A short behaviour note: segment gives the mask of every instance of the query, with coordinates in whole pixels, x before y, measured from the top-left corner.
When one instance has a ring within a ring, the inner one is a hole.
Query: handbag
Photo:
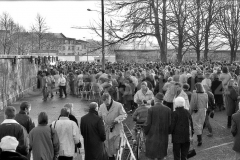
[[[196,154],[196,152],[194,148],[188,151],[187,159],[194,157]]]
[[[198,104],[197,106],[198,102],[198,92],[197,94],[197,101],[195,105],[193,110],[195,114],[196,113],[198,112]]]

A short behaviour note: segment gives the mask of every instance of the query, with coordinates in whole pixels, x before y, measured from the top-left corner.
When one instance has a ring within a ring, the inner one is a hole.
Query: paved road
[[[201,147],[197,147],[197,142],[194,143],[194,146],[197,152],[197,154],[192,160],[234,160],[234,153],[232,150],[232,145],[233,139],[231,135],[230,130],[226,128],[227,121],[226,120],[227,118],[225,112],[220,112],[216,111],[214,119],[210,119],[210,123],[212,124],[214,135],[213,137],[206,137],[207,129],[204,130],[203,137],[203,144]],[[56,96],[52,99],[45,102],[42,101],[42,95],[38,92],[32,92],[27,95],[22,99],[13,104],[19,111],[19,105],[24,101],[29,101],[32,105],[32,110],[30,114],[36,125],[37,123],[37,117],[40,112],[44,111],[48,113],[49,118],[49,122],[56,120],[59,115],[61,109],[65,103],[74,103],[74,113],[79,121],[82,116],[86,114],[86,110],[88,102],[82,101],[78,98],[69,96],[70,97],[61,99]],[[172,147],[171,140],[169,140],[169,144],[167,160],[172,160],[173,158],[172,151]],[[131,127],[134,125],[132,124],[131,117],[125,122]],[[4,120],[3,112],[0,112],[0,122]],[[146,158],[143,154],[141,160],[146,160]],[[195,139],[196,141],[196,136]]]

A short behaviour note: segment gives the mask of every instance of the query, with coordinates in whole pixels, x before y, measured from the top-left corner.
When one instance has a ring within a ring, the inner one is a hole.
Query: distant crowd
[[[98,159],[99,160],[116,159],[116,155],[119,148],[120,137],[124,132],[122,123],[127,117],[131,115],[136,124],[132,131],[133,142],[135,142],[136,134],[136,125],[143,124],[143,130],[145,134],[145,155],[150,159],[164,159],[167,155],[169,133],[172,135],[173,153],[175,160],[186,160],[193,141],[193,135],[197,136],[197,146],[203,146],[203,130],[205,127],[209,130],[207,136],[211,137],[215,135],[209,119],[214,117],[215,111],[219,111],[226,110],[227,117],[227,122],[226,126],[231,129],[231,133],[235,137],[233,149],[236,153],[236,160],[240,160],[240,113],[239,109],[240,85],[240,67],[238,63],[214,62],[209,61],[203,62],[197,62],[189,61],[181,64],[167,63],[146,63],[142,64],[132,63],[107,63],[104,69],[96,63],[80,62],[59,62],[54,66],[43,66],[43,70],[38,72],[38,88],[42,90],[44,102],[53,97],[65,98],[69,95],[77,97],[80,99],[90,101],[89,108],[89,113],[82,117],[80,121],[74,117],[79,113],[74,113],[72,104],[65,104],[60,113],[59,119],[51,123],[51,127],[47,126],[48,122],[48,117],[46,112],[40,112],[38,119],[38,128],[33,124],[28,114],[32,106],[27,102],[21,105],[21,111],[16,116],[14,107],[7,107],[5,111],[6,119],[0,126],[0,139],[15,143],[15,150],[24,156],[30,156],[29,151],[32,151],[33,159],[39,159],[47,160],[51,159],[68,160],[72,159],[81,146],[79,139],[80,132],[84,139],[85,159],[90,160]],[[29,136],[29,142],[27,145],[23,134],[25,128]],[[4,152],[5,148],[0,146]]]

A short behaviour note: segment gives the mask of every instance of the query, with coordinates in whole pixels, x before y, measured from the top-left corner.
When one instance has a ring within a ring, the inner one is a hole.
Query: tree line
[[[176,53],[178,62],[181,62],[185,53],[190,50],[194,51],[199,62],[201,59],[200,53],[204,52],[204,59],[207,60],[208,58],[209,49],[216,49],[228,45],[230,50],[231,62],[236,61],[236,55],[240,42],[240,2],[237,0],[126,0],[120,1],[109,1],[105,6],[105,13],[106,17],[105,22],[106,34],[111,38],[105,41],[112,44],[128,42],[137,39],[141,42],[144,41],[151,41],[151,37],[157,40],[160,52],[161,61],[166,62],[167,60],[167,47],[173,47]],[[101,25],[100,22],[96,28],[92,27],[96,33]]]
[[[34,24],[31,25],[30,30],[27,31],[24,27],[14,21],[12,17],[8,14],[8,13],[4,12],[0,16],[0,54],[8,55],[11,54],[22,55],[27,54],[33,51],[34,50],[50,49],[58,47],[60,42],[58,41],[54,35],[54,34],[48,32],[49,28],[46,23],[46,20],[39,14],[38,13],[35,19]]]

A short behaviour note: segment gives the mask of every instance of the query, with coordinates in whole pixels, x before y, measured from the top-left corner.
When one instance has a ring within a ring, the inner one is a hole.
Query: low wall
[[[37,73],[39,68],[38,64],[35,64],[34,57],[32,62],[30,56],[10,56],[0,55],[0,108],[1,110],[6,106],[10,104],[15,101],[22,96],[23,96],[24,92],[31,90],[35,87],[36,87],[37,81]],[[15,57],[17,57],[15,63],[14,62]]]

